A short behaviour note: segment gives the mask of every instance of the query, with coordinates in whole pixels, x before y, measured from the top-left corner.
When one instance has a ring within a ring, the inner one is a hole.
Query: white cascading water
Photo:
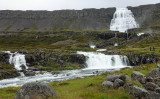
[[[95,49],[96,47],[96,45],[90,44],[90,46],[89,44],[90,48]]]
[[[129,29],[135,28],[139,28],[139,24],[136,23],[138,22],[136,22],[133,14],[130,9],[129,11],[128,8],[117,8],[115,13],[114,13],[112,21],[111,19],[110,30],[114,31],[125,32]]]
[[[9,54],[10,54],[9,63],[14,65],[15,69],[20,70],[22,70],[21,66],[23,66],[21,65],[25,66],[26,69],[28,69],[27,65],[26,64],[25,55],[23,54],[17,53],[19,52],[12,53],[9,51],[4,51]]]
[[[88,57],[87,62],[86,60],[87,68],[85,69],[112,69],[119,68],[123,68],[129,65],[129,61],[127,57],[128,56],[116,55],[106,55],[101,53],[91,52],[80,52],[80,51],[76,53],[80,54],[84,54],[83,55]]]

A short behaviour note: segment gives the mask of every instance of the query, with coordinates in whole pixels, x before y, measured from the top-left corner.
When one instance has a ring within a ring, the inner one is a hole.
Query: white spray
[[[91,52],[76,52],[79,54],[83,54],[83,55],[88,57],[87,62],[86,60],[87,68],[88,69],[110,69],[119,68],[123,68],[129,65],[129,61],[127,57],[128,56],[114,55],[106,55],[101,53]]]

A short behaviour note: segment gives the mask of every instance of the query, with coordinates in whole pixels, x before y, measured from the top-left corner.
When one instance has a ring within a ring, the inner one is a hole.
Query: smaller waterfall
[[[91,52],[76,52],[79,54],[83,54],[83,55],[88,57],[87,62],[86,60],[87,68],[88,69],[110,69],[123,68],[127,66],[129,66],[129,61],[127,57],[128,56],[114,55],[106,55],[101,53]]]
[[[111,19],[110,30],[114,31],[125,32],[129,29],[135,28],[139,28],[139,26],[136,22],[133,14],[130,9],[129,11],[128,8],[117,8],[115,13],[114,13],[112,21]]]
[[[19,52],[12,53],[9,51],[4,51],[9,54],[10,54],[9,63],[14,65],[15,67],[15,69],[20,70],[22,70],[22,67],[20,66],[24,66],[26,70],[27,69],[28,69],[27,65],[26,64],[25,55],[18,53]]]
[[[90,46],[89,44],[90,48],[95,49],[96,47],[96,45],[90,44]]]

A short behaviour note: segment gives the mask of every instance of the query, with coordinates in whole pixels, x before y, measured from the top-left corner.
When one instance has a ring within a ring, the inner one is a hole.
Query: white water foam
[[[95,49],[96,47],[96,45],[90,44],[90,46],[89,44],[90,48]]]
[[[110,30],[114,31],[125,32],[129,29],[135,28],[139,28],[139,24],[136,23],[138,22],[136,22],[133,14],[130,9],[129,11],[128,8],[117,8],[115,13],[114,13],[112,21],[111,19]]]
[[[127,57],[128,56],[116,55],[106,55],[101,53],[93,52],[82,52],[80,51],[76,53],[80,54],[84,54],[83,55],[88,57],[87,62],[86,60],[87,68],[85,69],[109,69],[122,68],[127,67],[129,65],[129,61]]]
[[[23,67],[24,65],[27,70],[28,68],[26,64],[25,55],[23,54],[17,53],[19,52],[12,53],[9,51],[3,51],[6,53],[10,54],[9,63],[14,65],[15,67],[15,69],[20,70],[22,70],[21,66],[23,65]]]

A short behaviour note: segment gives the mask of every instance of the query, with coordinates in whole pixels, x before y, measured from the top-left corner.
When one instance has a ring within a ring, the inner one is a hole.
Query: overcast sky
[[[135,6],[147,4],[151,4],[160,3],[160,0],[0,0],[0,10],[48,10],[52,11],[53,10],[70,9],[76,9],[93,8],[103,8],[114,7],[118,7]]]

